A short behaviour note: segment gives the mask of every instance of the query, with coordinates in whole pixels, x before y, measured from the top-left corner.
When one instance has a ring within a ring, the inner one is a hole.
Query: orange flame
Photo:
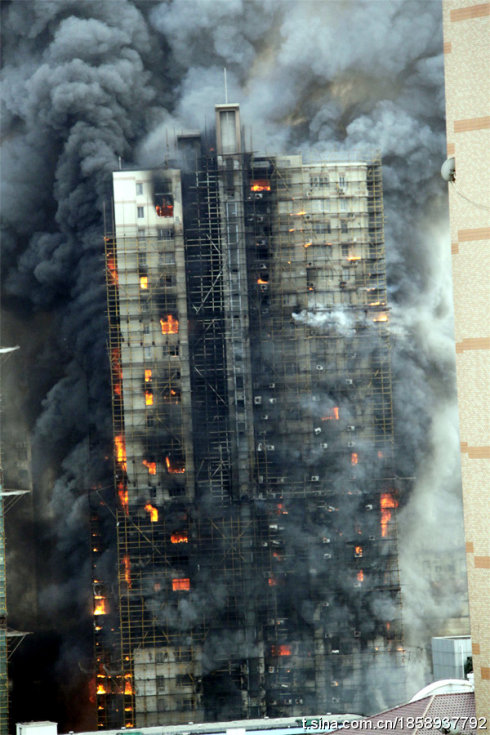
[[[144,374],[144,378],[146,383],[151,382],[152,378],[152,370],[150,369],[145,369]]]
[[[142,460],[142,464],[148,468],[148,471],[150,475],[155,475],[156,473],[156,462],[150,462],[146,460]]]
[[[147,503],[144,507],[144,508],[150,515],[150,520],[152,523],[158,521],[159,514],[158,513],[158,509],[149,503]]]
[[[94,598],[95,600],[94,615],[103,615],[107,614],[107,610],[106,599],[99,595],[95,595]]]
[[[120,464],[122,469],[126,472],[127,470],[127,461],[125,440],[122,435],[117,435],[114,440],[115,444],[116,461]]]
[[[118,347],[111,349],[111,360],[113,373],[113,377],[114,393],[120,396],[122,392],[122,381],[123,375],[120,358],[120,351]]]
[[[116,267],[114,258],[112,256],[108,256],[107,259],[107,267],[111,276],[112,280],[115,285],[118,285],[118,275]]]
[[[173,205],[167,202],[165,198],[162,198],[162,205],[156,205],[155,209],[158,216],[161,217],[173,217]]]
[[[190,590],[190,578],[173,578],[172,581],[172,587],[173,591]]]
[[[265,280],[261,278],[258,278],[257,280],[257,284],[262,285],[268,285],[268,280]]]
[[[282,644],[280,645],[272,645],[271,648],[271,655],[274,656],[290,656],[291,654],[291,649],[288,645]]]
[[[272,576],[268,578],[268,582],[269,586],[277,586],[278,583],[277,580],[273,577]]]
[[[145,391],[145,405],[150,406],[152,406],[154,403],[154,397],[152,392],[150,391]]]
[[[312,244],[311,240],[310,242],[306,242],[304,245],[304,248],[307,248],[311,246]]]
[[[160,320],[161,330],[162,334],[177,334],[179,329],[179,322],[169,313],[166,320],[162,318]]]
[[[355,555],[358,557],[362,557],[363,555],[363,551],[362,546],[356,546],[355,549]]]
[[[386,537],[388,532],[388,522],[391,520],[392,514],[390,509],[395,509],[398,507],[398,503],[391,493],[383,493],[380,498],[381,518],[381,533],[382,537]]]
[[[373,320],[375,322],[384,322],[388,321],[388,315],[385,313],[380,313],[374,317]]]
[[[357,579],[360,583],[361,582],[364,580],[364,575],[363,570],[359,570],[359,572],[357,574]]]
[[[269,181],[263,179],[259,179],[251,182],[250,190],[255,192],[266,191],[271,191],[271,189]]]
[[[358,454],[356,453],[352,453],[351,456],[351,464],[353,465],[357,465],[358,463]]]
[[[123,509],[126,515],[128,514],[128,492],[123,482],[119,482],[117,488],[118,486],[118,495]]]
[[[188,537],[185,533],[179,532],[181,533],[175,533],[171,535],[171,543],[174,544],[184,543],[188,543]]]
[[[181,474],[185,473],[185,466],[180,462],[176,462],[172,463],[168,455],[165,459],[166,467],[169,474]]]
[[[107,693],[105,688],[104,688],[103,684],[99,683],[97,687],[96,693],[99,695]]]
[[[331,420],[338,420],[339,418],[339,407],[336,406],[331,409],[329,414],[325,416],[322,417],[322,421]]]
[[[127,678],[124,684],[124,694],[127,695],[131,695],[133,692],[132,685],[131,681]],[[131,675],[127,674],[126,677],[130,676]]]
[[[123,559],[124,569],[124,573],[125,581],[130,589],[132,585],[131,580],[131,568],[129,556],[124,556]]]
[[[148,277],[146,276],[141,276],[140,279],[140,289],[145,290],[149,289],[148,288]]]

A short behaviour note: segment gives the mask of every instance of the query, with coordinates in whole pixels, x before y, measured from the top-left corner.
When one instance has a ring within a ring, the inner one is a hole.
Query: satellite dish
[[[455,157],[448,157],[441,167],[441,176],[445,181],[450,182],[455,182]]]

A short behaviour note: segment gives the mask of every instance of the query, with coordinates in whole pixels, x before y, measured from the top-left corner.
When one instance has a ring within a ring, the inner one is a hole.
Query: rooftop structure
[[[216,143],[211,150],[196,135],[180,137],[180,165],[114,173],[114,224],[106,236],[109,333],[113,398],[118,581],[110,579],[111,515],[98,505],[92,511],[97,709],[100,727],[136,727],[241,718],[292,716],[308,711],[363,711],[379,708],[373,692],[386,703],[403,700],[403,655],[397,560],[395,512],[399,501],[392,471],[391,377],[383,235],[381,168],[379,160],[304,164],[300,156],[256,156],[243,149],[238,105],[216,107]]]

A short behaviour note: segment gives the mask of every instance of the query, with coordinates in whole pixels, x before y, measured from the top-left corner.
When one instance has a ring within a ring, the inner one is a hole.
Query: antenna
[[[228,96],[227,77],[227,70],[225,66],[223,70],[224,72],[224,79],[225,99],[225,104],[228,104]]]
[[[122,161],[121,156],[118,156],[119,170],[121,170],[122,166]]]

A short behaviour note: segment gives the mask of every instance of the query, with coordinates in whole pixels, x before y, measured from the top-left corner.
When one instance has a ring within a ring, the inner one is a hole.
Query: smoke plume
[[[111,420],[106,339],[103,234],[104,201],[109,201],[111,175],[121,157],[125,164],[158,165],[165,159],[167,142],[176,131],[212,125],[212,104],[224,101],[222,68],[227,67],[228,97],[241,103],[243,121],[256,151],[300,152],[313,161],[332,152],[380,149],[383,157],[389,293],[392,310],[394,399],[398,476],[416,479],[399,517],[402,581],[406,579],[405,626],[421,644],[446,625],[433,614],[439,608],[457,615],[461,593],[451,576],[444,588],[435,590],[421,572],[425,558],[439,559],[450,550],[459,562],[462,539],[449,268],[446,191],[437,173],[445,154],[441,3],[422,0],[304,0],[298,3],[272,0],[172,0],[150,3],[140,0],[27,0],[2,3],[3,49],[2,281],[5,311],[43,329],[38,352],[32,353],[30,327],[19,334],[29,376],[26,409],[32,438],[38,548],[49,548],[39,594],[39,630],[59,627],[63,636],[57,672],[64,672],[74,659],[90,660],[90,626],[84,628],[85,649],[81,652],[80,629],[66,620],[87,619],[90,610],[88,554],[88,492],[110,483]],[[22,719],[58,718],[55,711],[20,711],[14,681],[14,709]],[[15,616],[15,590],[23,584],[12,569],[10,606]],[[414,688],[426,682],[427,671],[417,658]],[[340,330],[350,327],[341,314],[333,325]],[[424,559],[413,558],[413,546],[424,547]],[[74,728],[78,723],[67,715],[61,727]]]

